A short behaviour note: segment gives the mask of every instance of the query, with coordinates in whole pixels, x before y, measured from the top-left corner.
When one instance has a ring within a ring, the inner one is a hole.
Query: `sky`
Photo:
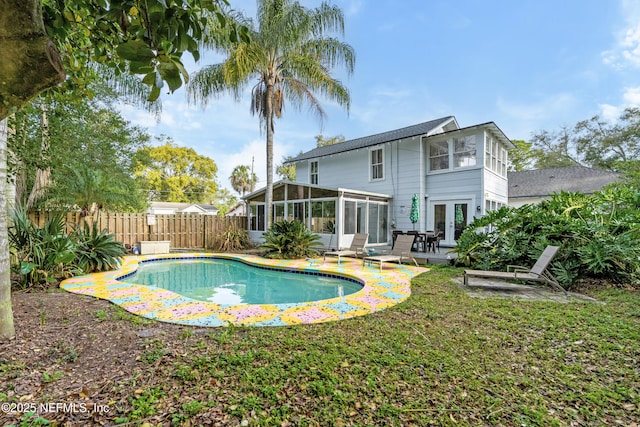
[[[282,118],[275,122],[274,163],[279,165],[283,157],[315,148],[317,134],[326,137],[341,135],[348,140],[388,131],[451,115],[464,127],[492,121],[511,139],[529,140],[533,134],[542,130],[552,131],[595,116],[614,121],[626,106],[640,106],[640,3],[636,0],[402,0],[332,0],[345,14],[345,40],[356,52],[355,70],[350,76],[342,69],[336,69],[333,74],[347,86],[352,97],[349,111],[319,96],[327,117],[322,122],[305,107],[300,111],[286,104]],[[217,178],[220,185],[231,189],[228,177],[235,166],[253,164],[260,188],[266,184],[266,143],[258,118],[250,115],[250,87],[238,103],[229,96],[211,100],[205,108],[188,103],[182,87],[172,94],[162,94],[163,112],[159,119],[131,106],[122,106],[123,116],[133,124],[145,127],[150,134],[169,136],[179,145],[193,148],[199,154],[212,158],[218,166]],[[216,53],[204,53],[197,65],[188,55],[183,60],[190,73],[204,66],[221,62],[224,58]],[[253,18],[256,8],[256,0],[229,0],[232,7]],[[321,0],[299,0],[305,7],[317,7]]]

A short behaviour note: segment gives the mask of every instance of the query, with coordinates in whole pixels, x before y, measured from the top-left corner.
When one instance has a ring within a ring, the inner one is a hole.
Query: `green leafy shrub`
[[[65,223],[62,214],[55,215],[45,222],[44,226],[41,228],[31,222],[26,211],[21,208],[10,211],[10,218],[11,224],[8,228],[8,233],[11,255],[11,267],[19,282],[22,287],[27,287],[31,285],[48,285],[72,275],[72,263],[75,257],[75,246],[65,233]]]
[[[71,237],[75,241],[76,247],[76,257],[75,261],[76,265],[81,272],[86,274],[96,272],[112,270],[118,267],[122,257],[126,254],[126,250],[123,244],[115,240],[113,235],[108,233],[106,229],[99,230],[96,221],[90,225],[86,222],[81,226],[76,226],[73,231]]]
[[[617,283],[640,285],[640,193],[631,187],[613,186],[593,195],[563,192],[553,195],[551,199],[535,205],[526,205],[519,208],[504,207],[472,222],[462,234],[454,250],[457,254],[456,264],[475,268],[504,270],[509,264],[531,266],[547,245],[551,244],[563,247],[552,263],[551,269],[563,286],[569,288],[576,279],[587,277],[604,279]]]
[[[221,233],[214,239],[212,247],[214,251],[228,252],[232,252],[249,248],[251,244],[249,240],[248,232],[244,229],[239,228],[235,226],[231,226]]]
[[[16,208],[10,212],[10,224],[8,230],[11,258],[11,270],[22,288],[34,286],[48,286],[74,275],[114,269],[126,251],[122,243],[115,241],[113,237],[104,230],[99,231],[96,224],[90,226],[86,224],[82,227],[76,227],[70,236],[66,232],[66,225],[63,214],[56,214],[46,221],[43,227],[39,227],[30,220],[27,211],[23,208]]]
[[[265,241],[259,246],[266,250],[265,257],[281,259],[293,259],[311,256],[316,256],[319,252],[313,247],[318,245],[320,236],[311,232],[304,224],[296,220],[284,220],[274,223],[268,231],[263,235]]]

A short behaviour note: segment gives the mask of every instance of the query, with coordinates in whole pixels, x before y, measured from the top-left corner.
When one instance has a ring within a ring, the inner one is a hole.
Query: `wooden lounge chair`
[[[468,277],[480,277],[502,279],[506,280],[511,279],[527,281],[542,282],[567,295],[567,292],[552,275],[548,269],[549,264],[560,247],[555,246],[547,246],[534,265],[531,269],[525,267],[509,265],[506,272],[496,271],[474,270],[464,270],[464,284],[468,286]]]
[[[366,245],[368,238],[368,233],[356,233],[354,236],[349,249],[345,249],[334,251],[328,251],[324,253],[323,264],[326,260],[327,255],[334,256],[338,257],[338,263],[340,263],[342,257],[358,257],[363,254],[365,245]]]
[[[415,236],[411,235],[398,235],[393,248],[389,254],[382,254],[363,257],[363,267],[367,262],[372,263],[376,262],[379,263],[380,271],[382,271],[382,266],[383,262],[393,262],[402,263],[403,258],[407,258],[411,260],[418,266],[418,264],[414,257],[411,255],[411,251]]]

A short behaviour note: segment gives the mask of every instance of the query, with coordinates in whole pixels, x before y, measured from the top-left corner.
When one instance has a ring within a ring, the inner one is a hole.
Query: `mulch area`
[[[51,421],[58,420],[66,425],[113,424],[113,419],[130,408],[132,396],[136,394],[136,384],[153,384],[146,377],[153,376],[153,365],[139,362],[154,337],[161,336],[168,352],[184,346],[184,339],[179,335],[185,327],[166,323],[136,324],[138,318],[132,319],[109,302],[57,290],[47,292],[16,292],[12,297],[16,335],[12,340],[0,341],[0,397],[6,393],[8,402],[20,402],[24,408],[31,404],[74,403],[81,409],[70,414],[68,407],[53,413],[40,414]],[[0,414],[0,426],[19,422],[21,415],[6,413],[4,406]],[[109,406],[109,413],[93,412],[94,404]]]

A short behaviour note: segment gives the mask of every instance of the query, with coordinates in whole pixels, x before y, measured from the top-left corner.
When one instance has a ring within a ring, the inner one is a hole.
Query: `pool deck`
[[[381,272],[378,266],[363,266],[362,259],[342,258],[338,265],[336,258],[328,258],[323,265],[322,258],[291,260],[272,260],[253,255],[218,253],[172,253],[159,255],[131,256],[125,257],[119,270],[76,277],[63,281],[59,287],[67,291],[108,300],[134,314],[147,318],[176,324],[213,327],[234,325],[255,326],[280,326],[328,322],[360,316],[388,308],[400,303],[408,298],[411,292],[410,283],[412,278],[429,270],[421,267],[385,263]],[[116,279],[136,271],[139,262],[168,259],[178,259],[213,258],[238,260],[247,264],[267,268],[339,275],[361,281],[364,285],[362,290],[346,296],[311,302],[283,304],[251,304],[229,305],[194,300],[161,288],[122,282]]]

